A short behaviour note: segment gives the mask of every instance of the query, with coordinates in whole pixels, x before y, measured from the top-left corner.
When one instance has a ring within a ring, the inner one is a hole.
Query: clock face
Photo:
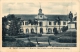
[[[43,16],[41,15],[38,17],[41,19],[43,19]]]

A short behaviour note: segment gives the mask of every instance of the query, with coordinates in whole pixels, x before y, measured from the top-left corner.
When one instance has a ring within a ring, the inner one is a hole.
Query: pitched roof
[[[19,14],[13,14],[16,16],[14,17],[21,18],[21,20],[25,20],[34,19],[36,18],[34,17],[38,15],[31,15]]]
[[[59,16],[59,18],[63,21],[69,20],[68,15],[45,15],[46,16],[47,16],[49,20],[53,20],[53,21]]]
[[[34,18],[38,15],[36,14],[14,14],[16,18],[17,17],[22,19],[20,20],[27,20],[32,19],[30,20],[36,19]],[[64,21],[69,20],[68,15],[44,15],[49,19],[47,20],[53,21],[59,16],[62,21]]]

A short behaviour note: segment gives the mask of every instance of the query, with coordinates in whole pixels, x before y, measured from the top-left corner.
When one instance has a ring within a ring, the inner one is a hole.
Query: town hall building
[[[54,33],[53,29],[56,28],[57,28],[58,31],[62,31],[61,30],[63,26],[68,26],[69,21],[70,23],[69,15],[54,15],[50,14],[52,15],[48,14],[50,15],[47,14],[47,15],[43,13],[42,14],[42,10],[40,7],[38,14],[21,14],[23,15],[19,14],[15,14],[15,17],[21,18],[22,22],[23,20],[20,31],[24,33],[24,34],[33,33],[40,33],[44,34],[49,33]],[[37,24],[31,23],[29,23],[29,21],[34,22],[34,20],[37,21]],[[60,22],[59,23],[55,21],[59,18],[60,20]],[[73,28],[77,28],[75,27],[73,26]],[[75,20],[75,22],[76,22],[76,21]]]

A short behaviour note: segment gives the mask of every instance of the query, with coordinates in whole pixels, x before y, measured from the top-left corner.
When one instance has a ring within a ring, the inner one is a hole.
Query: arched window
[[[29,29],[26,29],[26,33],[29,33]]]
[[[43,33],[43,28],[40,28],[40,33]]]
[[[32,27],[31,32],[32,33],[34,33],[34,29]]]
[[[52,33],[52,29],[50,28],[48,28],[48,33]]]

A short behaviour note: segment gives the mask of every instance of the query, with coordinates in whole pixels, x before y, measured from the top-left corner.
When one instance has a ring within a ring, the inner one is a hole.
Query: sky
[[[77,7],[78,7],[76,2],[3,2],[2,5],[2,16],[9,14],[38,14],[38,10],[39,10],[41,4],[42,13],[43,12],[45,14],[55,14],[53,15],[58,14],[63,15],[68,14],[69,14],[69,13],[71,10],[73,14],[76,14],[77,13],[77,9],[76,11]]]

